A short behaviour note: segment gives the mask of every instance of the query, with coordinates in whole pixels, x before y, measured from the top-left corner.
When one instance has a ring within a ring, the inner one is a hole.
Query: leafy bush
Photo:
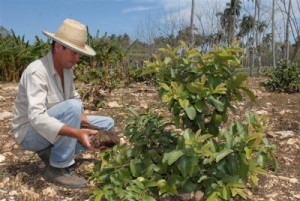
[[[172,50],[170,47],[160,49],[165,55],[164,59],[162,60],[156,56],[155,62],[147,62],[148,68],[143,74],[153,73],[156,75],[156,79],[160,86],[160,94],[162,98],[162,102],[168,105],[177,126],[183,126],[183,128],[191,128],[195,133],[199,128],[204,133],[218,134],[218,129],[222,122],[226,122],[227,118],[227,110],[236,111],[231,101],[241,101],[243,92],[247,93],[251,99],[255,98],[252,92],[245,86],[246,75],[241,73],[237,73],[236,68],[241,67],[241,55],[242,49],[237,47],[225,48],[215,48],[213,52],[202,54],[195,48],[190,50],[183,41],[181,45],[184,51],[183,55],[177,54],[179,47]]]
[[[95,169],[91,170],[92,175],[91,179],[95,180],[101,187],[93,191],[96,197],[96,200],[100,200],[104,197],[109,200],[117,200],[117,198],[128,200],[155,200],[151,195],[151,190],[156,189],[160,186],[162,186],[163,180],[167,175],[165,175],[167,166],[166,164],[161,163],[164,152],[175,149],[176,143],[176,135],[166,128],[172,124],[163,117],[154,115],[152,110],[148,110],[143,114],[139,114],[132,110],[130,110],[132,118],[126,122],[126,132],[123,134],[128,137],[130,145],[125,144],[117,145],[111,150],[102,151],[99,156],[102,160],[100,165],[98,164]]]
[[[246,77],[236,72],[235,68],[239,67],[241,58],[240,54],[241,48],[234,47],[215,48],[213,52],[202,54],[196,49],[190,49],[182,41],[181,46],[185,50],[183,55],[177,54],[179,47],[175,48],[159,49],[165,54],[162,61],[157,55],[154,62],[147,62],[148,68],[144,73],[154,73],[159,84],[160,95],[163,103],[167,105],[173,117],[172,121],[167,121],[165,117],[155,114],[151,109],[142,114],[131,111],[132,117],[126,123],[125,135],[129,140],[128,144],[117,145],[112,149],[99,153],[102,160],[95,168],[90,170],[92,180],[96,181],[100,186],[93,191],[96,200],[100,200],[104,197],[109,200],[154,200],[158,197],[171,196],[186,192],[193,193],[200,191],[205,193],[206,200],[229,200],[233,197],[238,196],[246,199],[249,186],[258,184],[258,174],[264,174],[268,164],[272,163],[277,170],[277,161],[273,154],[275,147],[269,144],[265,134],[266,120],[246,111],[244,123],[235,119],[228,127],[221,128],[222,122],[226,122],[228,109],[235,111],[233,102],[242,100],[244,91],[253,99],[253,94],[244,84]],[[180,128],[181,132],[175,132],[174,126]]]
[[[288,62],[284,61],[280,61],[282,62],[279,62],[276,69],[272,69],[266,70],[265,74],[268,78],[268,80],[261,83],[261,87],[262,85],[266,90],[271,91],[281,92],[292,93],[296,93],[300,91],[300,65],[297,63]]]

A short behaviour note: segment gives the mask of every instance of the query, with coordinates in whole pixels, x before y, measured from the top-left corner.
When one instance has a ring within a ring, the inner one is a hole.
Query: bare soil
[[[259,185],[253,188],[249,196],[249,200],[256,201],[262,200],[277,201],[293,201],[300,200],[300,106],[299,102],[300,98],[300,94],[271,93],[264,90],[259,84],[264,78],[251,78],[247,81],[250,87],[255,93],[258,98],[253,102],[247,100],[237,105],[239,113],[235,117],[241,117],[245,111],[251,111],[259,115],[266,115],[269,119],[268,123],[269,129],[267,132],[269,141],[277,146],[278,150],[276,153],[280,167],[279,172],[276,174],[270,169],[267,174],[259,177]],[[12,120],[12,110],[17,89],[17,83],[0,83],[0,114],[6,114],[0,117],[0,201],[51,200],[91,200],[89,192],[95,185],[93,182],[89,182],[88,188],[82,189],[66,189],[47,182],[43,179],[43,174],[45,166],[35,153],[24,150],[16,144],[12,136],[11,118]],[[96,111],[88,110],[85,112],[92,114],[110,115],[116,120],[116,132],[121,133],[124,131],[124,120],[128,118],[125,109],[131,107],[142,110],[142,109],[155,106],[158,102],[157,93],[155,87],[150,86],[143,84],[136,84],[117,89],[104,95],[108,104],[104,107]],[[86,151],[76,157],[76,163],[71,169],[87,179],[86,168],[94,165],[99,159],[96,158],[96,153]]]

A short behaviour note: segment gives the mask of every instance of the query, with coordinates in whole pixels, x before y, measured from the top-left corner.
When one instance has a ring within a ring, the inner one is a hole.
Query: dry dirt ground
[[[268,139],[279,148],[276,154],[280,167],[279,172],[276,174],[269,170],[267,175],[260,177],[258,186],[253,188],[249,197],[251,201],[267,200],[270,201],[293,201],[300,200],[300,111],[300,94],[268,93],[258,84],[263,78],[250,78],[248,81],[250,87],[255,93],[257,97],[255,102],[246,101],[238,104],[238,110],[243,112],[250,111],[260,115],[265,115],[269,117],[269,122]],[[17,87],[17,83],[0,83],[0,201],[49,200],[92,200],[89,194],[89,190],[93,188],[94,184],[90,181],[87,189],[72,190],[59,187],[44,181],[43,176],[44,166],[35,153],[24,150],[17,145],[12,138],[11,123],[13,102],[16,94]],[[115,90],[111,93],[105,95],[108,105],[97,111],[87,111],[87,113],[106,115],[110,115],[116,120],[116,131],[120,133],[124,130],[123,120],[127,118],[124,108],[130,107],[141,109],[155,106],[158,100],[155,88],[141,84],[135,84],[135,85]],[[85,168],[96,163],[95,153],[89,152],[84,152],[76,157],[77,164],[71,169],[87,179]]]

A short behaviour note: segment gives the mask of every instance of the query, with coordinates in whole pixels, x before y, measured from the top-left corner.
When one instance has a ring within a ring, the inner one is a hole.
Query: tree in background
[[[227,43],[228,45],[232,43],[231,42],[235,35],[235,28],[237,27],[236,20],[237,22],[236,18],[240,16],[241,6],[242,2],[239,0],[231,0],[230,3],[226,3],[227,9],[226,7],[223,13],[220,13],[219,12],[221,25],[227,36]]]

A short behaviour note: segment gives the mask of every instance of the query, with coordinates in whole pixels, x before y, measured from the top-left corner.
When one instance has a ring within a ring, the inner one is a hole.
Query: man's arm
[[[97,130],[85,129],[79,129],[71,127],[67,125],[63,125],[58,134],[61,135],[69,136],[70,137],[77,138],[80,143],[88,149],[94,151],[98,151],[98,149],[94,148],[91,144],[90,139],[90,135],[95,135],[99,132]]]
[[[86,114],[83,112],[82,113],[81,118],[81,122],[86,123],[90,123],[90,122],[87,118]]]

